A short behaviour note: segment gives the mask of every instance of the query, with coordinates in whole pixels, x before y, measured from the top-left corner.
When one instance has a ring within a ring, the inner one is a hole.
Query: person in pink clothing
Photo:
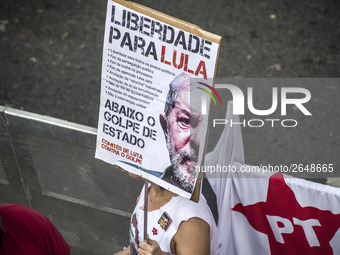
[[[11,204],[4,204],[0,205],[0,255],[70,255],[70,247],[53,224],[41,213],[28,207],[13,203]]]

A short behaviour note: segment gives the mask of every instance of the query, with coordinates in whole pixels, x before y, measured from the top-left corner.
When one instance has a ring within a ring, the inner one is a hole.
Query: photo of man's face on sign
[[[186,191],[191,193],[193,190],[198,172],[196,171],[200,146],[200,138],[205,136],[204,129],[202,124],[203,120],[201,113],[200,102],[199,100],[190,100],[193,98],[191,94],[199,84],[195,84],[188,74],[182,73],[175,78],[169,85],[169,91],[166,98],[164,114],[160,114],[160,120],[165,137],[170,159],[171,165],[167,167],[162,177],[162,179]]]

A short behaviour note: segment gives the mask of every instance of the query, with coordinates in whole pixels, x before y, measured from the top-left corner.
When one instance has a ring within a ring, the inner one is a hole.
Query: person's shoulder
[[[15,203],[11,203],[9,204],[4,204],[0,205],[0,212],[4,217],[6,214],[6,217],[15,219],[17,221],[39,221],[39,222],[43,221],[47,221],[47,218],[41,213],[29,207]]]
[[[180,205],[184,208],[191,207],[196,209],[197,208],[208,208],[208,205],[204,197],[202,196],[200,197],[199,202],[195,202],[189,199],[185,198],[181,196],[177,196],[176,199],[177,200],[179,205]]]
[[[5,204],[0,204],[0,209],[4,211],[7,210],[12,210],[14,208],[18,208],[25,207],[21,205],[16,203],[7,203]]]
[[[199,202],[195,202],[189,199],[179,196],[177,196],[176,199],[177,204],[176,205],[176,211],[177,209],[179,214],[180,213],[185,215],[189,218],[193,217],[206,218],[205,215],[209,214],[210,212],[209,206],[207,204],[205,199],[201,197]]]
[[[1,204],[0,207],[0,212],[5,213],[3,214],[7,213],[13,215],[23,213],[28,213],[30,214],[32,209],[28,207],[15,203],[9,203],[5,204]]]

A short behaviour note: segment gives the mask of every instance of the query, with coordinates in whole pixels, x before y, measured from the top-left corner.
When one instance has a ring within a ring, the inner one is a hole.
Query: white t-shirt
[[[170,201],[159,209],[148,212],[148,221],[147,232],[150,239],[157,241],[162,251],[167,254],[172,254],[171,251],[170,244],[173,237],[176,233],[182,221],[186,221],[194,217],[200,218],[209,224],[210,228],[210,255],[218,255],[220,250],[221,245],[220,236],[212,214],[204,198],[201,194],[200,201],[196,203],[188,199],[178,196],[172,197]],[[131,255],[137,254],[136,250],[137,250],[139,243],[143,241],[144,217],[144,189],[143,189],[138,199],[137,204],[131,218],[130,225],[130,243]]]

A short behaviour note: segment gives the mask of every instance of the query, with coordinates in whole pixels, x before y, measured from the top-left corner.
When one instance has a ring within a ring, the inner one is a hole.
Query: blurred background
[[[103,0],[62,0],[58,1],[46,0],[21,1],[1,0],[0,5],[0,52],[1,56],[0,75],[0,105],[9,106],[90,126],[96,128],[98,119],[102,49],[107,1]],[[197,25],[204,29],[222,36],[222,43],[218,66],[217,77],[314,77],[339,77],[340,70],[339,55],[339,36],[340,2],[335,0],[309,0],[295,1],[261,0],[257,1],[241,0],[217,0],[213,1],[195,0],[180,1],[176,0],[146,0],[136,2]]]

